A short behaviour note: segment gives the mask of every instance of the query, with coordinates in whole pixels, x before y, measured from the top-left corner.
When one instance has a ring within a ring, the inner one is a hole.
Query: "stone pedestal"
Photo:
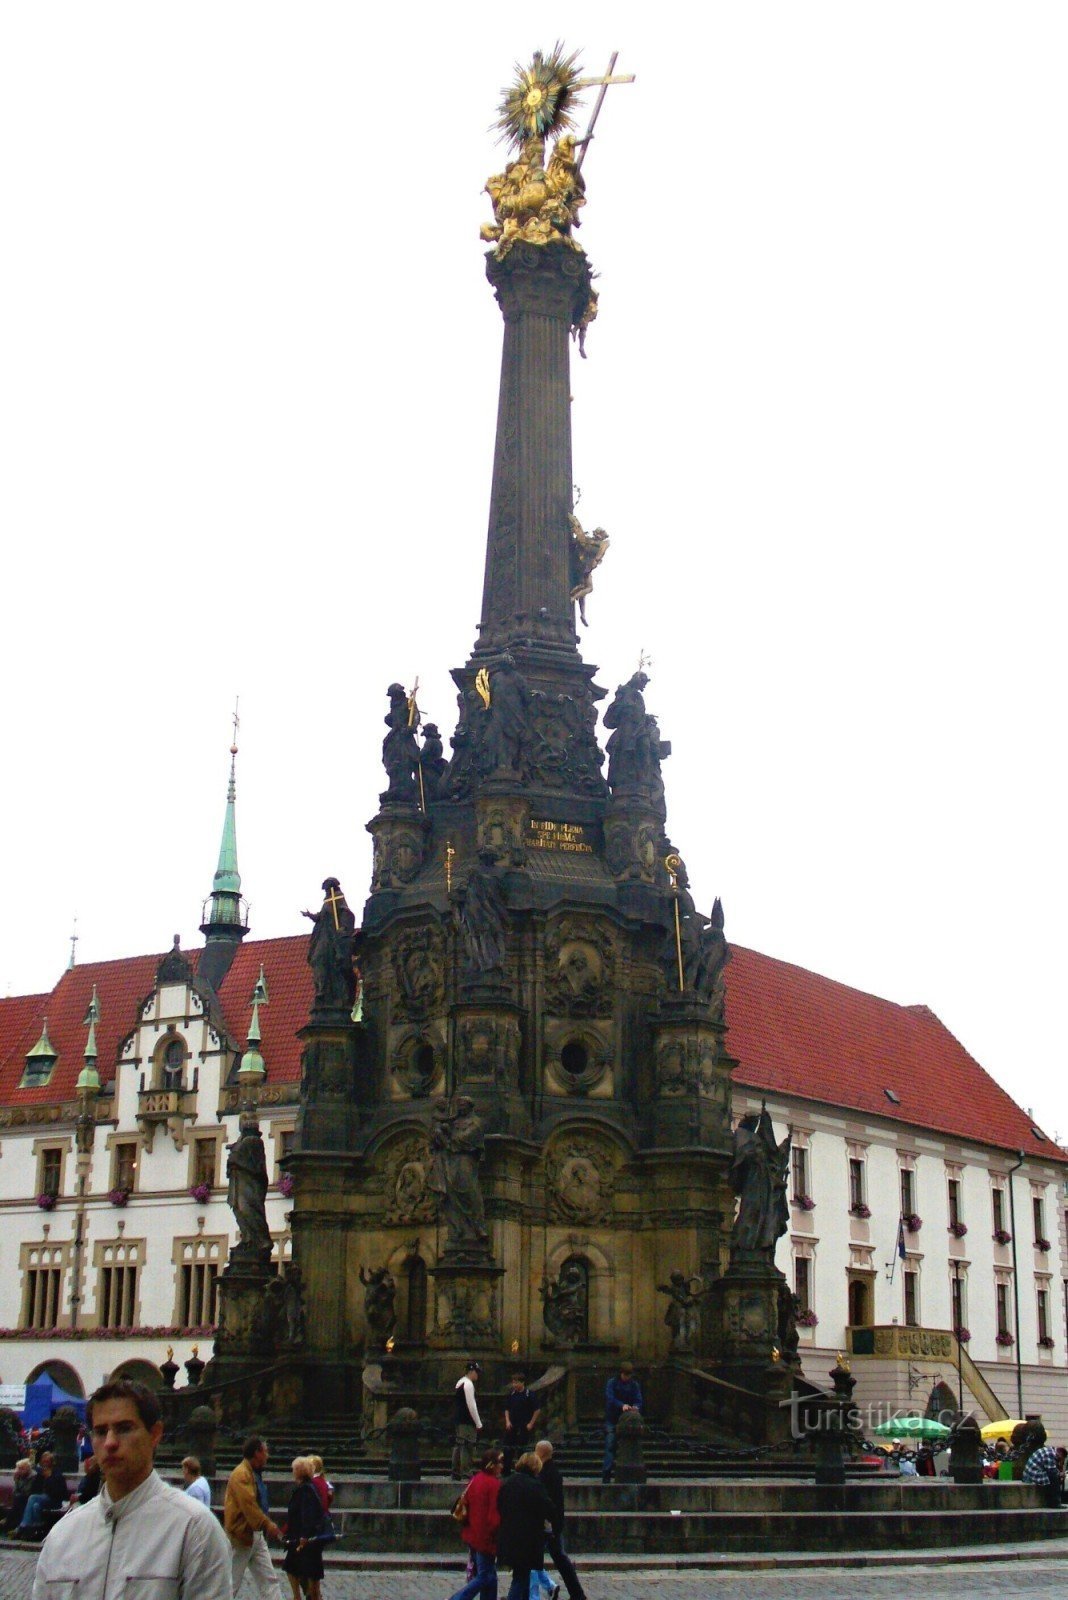
[[[713,1346],[717,1359],[717,1375],[750,1391],[765,1392],[768,1368],[778,1347],[780,1291],[785,1279],[763,1251],[735,1251],[726,1273],[712,1284],[709,1297],[709,1317]]]
[[[430,832],[430,820],[418,804],[386,803],[367,827],[374,840],[372,883],[372,892],[403,888],[417,877],[423,864]]]
[[[302,1060],[302,1093],[297,1125],[297,1149],[301,1151],[346,1151],[352,1148],[360,1121],[358,1071],[363,1030],[346,1012],[314,1010],[310,1021],[298,1034],[303,1043]]]
[[[450,1259],[447,1254],[429,1273],[434,1283],[436,1300],[433,1329],[429,1343],[433,1349],[468,1352],[495,1351],[500,1345],[499,1283],[505,1271],[490,1260],[479,1263]]]
[[[657,1144],[660,1148],[702,1146],[725,1151],[730,1148],[730,1073],[734,1063],[723,1051],[724,1024],[710,1020],[708,1004],[690,993],[674,993],[664,1000],[655,1027],[654,1055],[656,1078],[656,1099],[652,1115]]]
[[[453,1093],[470,1097],[487,1134],[510,1133],[523,1138],[530,1131],[530,1117],[519,1091],[519,1068],[521,1044],[520,1011],[506,988],[496,989],[488,985],[465,985],[460,1003],[453,1007],[450,1020],[450,1047]]]

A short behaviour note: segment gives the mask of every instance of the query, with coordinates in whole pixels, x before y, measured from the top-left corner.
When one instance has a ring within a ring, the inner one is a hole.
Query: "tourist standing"
[[[95,1499],[73,1508],[50,1532],[42,1548],[33,1589],[33,1600],[78,1594],[79,1600],[130,1600],[131,1596],[169,1595],[175,1600],[231,1600],[230,1556],[227,1541],[214,1517],[192,1498],[165,1483],[153,1469],[153,1456],[163,1431],[159,1401],[150,1388],[129,1380],[116,1380],[99,1388],[88,1401],[87,1415],[104,1485]]]
[[[605,1449],[602,1474],[602,1482],[610,1483],[614,1467],[616,1448],[616,1433],[620,1416],[627,1412],[643,1410],[643,1398],[640,1385],[633,1375],[633,1365],[628,1362],[622,1362],[618,1376],[608,1380],[605,1393]]]
[[[288,1505],[284,1569],[289,1577],[293,1600],[300,1600],[302,1587],[306,1585],[307,1600],[320,1600],[320,1586],[324,1573],[322,1547],[326,1521],[326,1512],[321,1498],[312,1481],[313,1474],[311,1458],[299,1457],[292,1461],[294,1488]]]
[[[526,1452],[541,1414],[537,1400],[527,1385],[524,1372],[518,1371],[511,1376],[511,1386],[505,1398],[504,1409],[504,1474],[509,1475],[515,1456]]]
[[[14,1532],[20,1524],[29,1496],[34,1471],[32,1461],[27,1457],[17,1461],[13,1473],[12,1498],[0,1524],[0,1532],[5,1534]]]
[[[203,1474],[199,1459],[193,1456],[188,1456],[180,1463],[185,1483],[185,1493],[211,1510],[211,1487],[207,1479]]]
[[[474,1570],[466,1583],[450,1600],[472,1600],[479,1594],[486,1600],[496,1600],[498,1583],[496,1563],[498,1530],[500,1521],[498,1502],[504,1453],[492,1448],[483,1455],[479,1468],[464,1491],[468,1512],[467,1519],[462,1526],[461,1536],[469,1548]]]
[[[472,1360],[467,1363],[464,1375],[457,1381],[454,1391],[454,1419],[455,1441],[452,1456],[452,1476],[454,1480],[461,1480],[470,1475],[475,1444],[482,1425],[475,1398],[475,1388],[482,1371],[481,1365],[476,1361]]]
[[[250,1574],[254,1593],[262,1600],[281,1600],[281,1590],[266,1543],[266,1537],[281,1541],[282,1533],[270,1517],[268,1498],[262,1475],[269,1455],[266,1441],[254,1435],[245,1443],[242,1460],[230,1475],[224,1501],[224,1526],[232,1548],[232,1595],[237,1596],[246,1572]]]
[[[539,1457],[532,1451],[519,1458],[514,1472],[501,1486],[498,1502],[500,1521],[498,1548],[500,1559],[512,1566],[512,1579],[506,1600],[528,1600],[531,1573],[543,1567],[546,1522],[550,1523],[554,1534],[560,1534],[560,1514],[538,1480],[541,1464]]]

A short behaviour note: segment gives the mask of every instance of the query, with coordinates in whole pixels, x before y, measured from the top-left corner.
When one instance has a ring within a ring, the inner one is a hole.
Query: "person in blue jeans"
[[[56,1466],[54,1454],[46,1450],[40,1457],[37,1472],[32,1482],[24,1513],[17,1532],[17,1537],[29,1537],[32,1529],[43,1525],[46,1511],[62,1511],[67,1504],[68,1492],[65,1478]]]
[[[616,1431],[621,1414],[630,1411],[643,1412],[643,1398],[640,1385],[634,1377],[632,1364],[626,1361],[621,1364],[618,1376],[610,1379],[606,1385],[605,1398],[605,1450],[602,1473],[602,1482],[610,1483],[614,1467],[616,1448]]]

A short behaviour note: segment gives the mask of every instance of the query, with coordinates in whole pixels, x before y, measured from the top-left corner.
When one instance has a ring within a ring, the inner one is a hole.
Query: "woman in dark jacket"
[[[499,1520],[498,1499],[504,1458],[502,1451],[491,1449],[485,1452],[479,1467],[464,1491],[468,1509],[467,1521],[462,1525],[461,1536],[469,1547],[474,1565],[473,1575],[451,1600],[472,1600],[479,1594],[486,1600],[497,1600],[497,1576],[496,1561]]]
[[[285,1540],[287,1549],[283,1565],[289,1577],[293,1600],[301,1600],[301,1589],[305,1584],[308,1600],[320,1600],[320,1583],[324,1573],[321,1536],[324,1530],[326,1518],[320,1497],[312,1482],[313,1470],[310,1458],[298,1457],[291,1463],[295,1486],[289,1502]]]
[[[513,1574],[507,1600],[528,1600],[530,1573],[543,1567],[545,1526],[548,1522],[556,1533],[560,1532],[561,1514],[537,1479],[541,1466],[540,1458],[532,1451],[520,1458],[512,1475],[502,1484],[498,1500],[500,1527],[498,1534],[498,1550],[500,1559],[511,1565]]]

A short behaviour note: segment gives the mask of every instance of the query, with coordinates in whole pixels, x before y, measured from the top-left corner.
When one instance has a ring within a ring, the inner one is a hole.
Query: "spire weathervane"
[[[77,915],[74,915],[72,933],[70,937],[71,948],[69,961],[68,970],[72,970],[76,964],[76,945],[79,939],[77,932]]]

